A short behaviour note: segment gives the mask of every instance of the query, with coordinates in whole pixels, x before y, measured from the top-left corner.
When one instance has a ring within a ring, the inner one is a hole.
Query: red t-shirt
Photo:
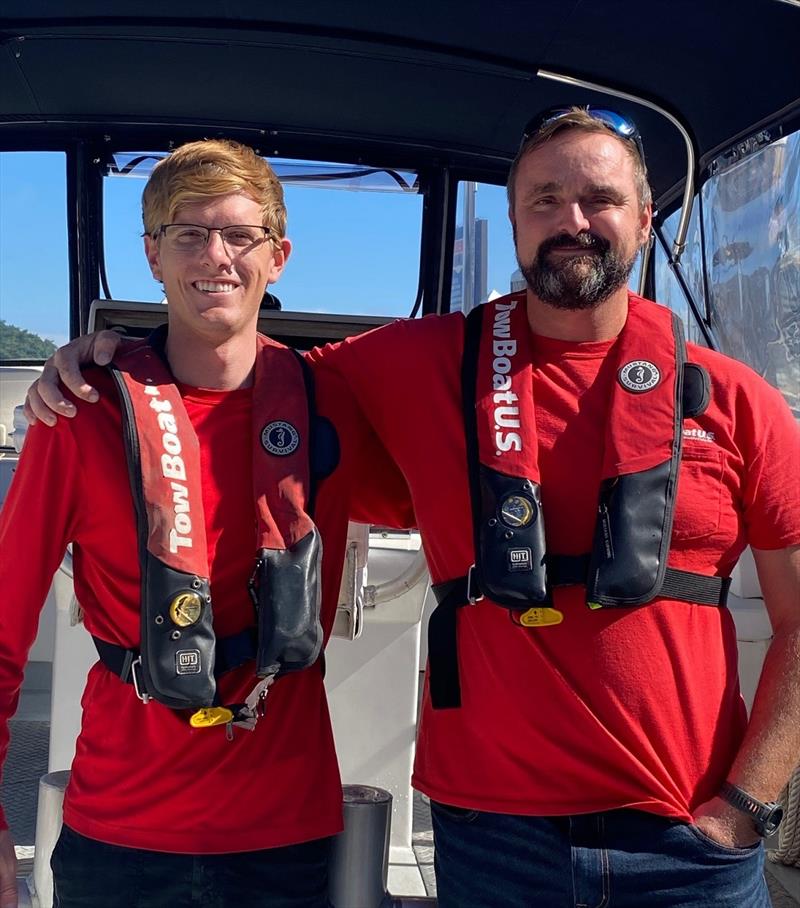
[[[562,625],[526,629],[511,622],[508,611],[486,600],[458,610],[458,646],[463,704],[460,709],[433,710],[426,691],[418,737],[414,785],[438,801],[475,809],[533,815],[557,815],[629,807],[689,820],[693,808],[716,793],[739,746],[747,720],[738,686],[735,629],[729,611],[662,599],[641,608],[589,610],[582,585],[555,590],[555,606],[565,614]],[[709,369],[713,386],[710,407],[698,420],[687,420],[670,566],[707,574],[729,575],[745,545],[774,550],[800,542],[799,432],[780,394],[743,365],[711,351],[689,345],[689,358]],[[346,378],[362,410],[406,476],[434,583],[463,576],[474,559],[460,386],[464,317],[457,314],[396,323],[313,355]],[[548,551],[575,554],[590,551],[599,489],[607,403],[617,361],[608,354],[614,343],[573,343],[533,337],[533,384]]]
[[[320,665],[276,680],[268,695],[266,714],[253,732],[234,728],[234,741],[227,741],[224,727],[192,730],[185,717],[153,701],[143,706],[132,689],[98,663],[91,669],[82,701],[83,721],[64,807],[64,822],[86,836],[119,845],[171,852],[224,853],[280,846],[333,834],[341,829],[341,788]],[[35,637],[39,611],[68,541],[73,543],[75,593],[84,610],[86,630],[106,640],[132,647],[138,646],[140,577],[133,507],[123,446],[117,393],[108,374],[100,369],[90,379],[100,392],[101,402],[91,406],[79,403],[75,420],[59,420],[55,429],[32,426],[0,519],[0,751],[4,758],[8,739],[6,719],[15,711],[27,653]],[[254,623],[247,587],[255,556],[250,427],[252,390],[221,392],[184,387],[181,394],[200,443],[201,480],[216,634],[225,636]],[[328,375],[317,380],[317,410],[337,423],[342,451],[339,467],[320,486],[314,516],[323,538],[323,625],[328,636],[335,615],[351,496],[358,510],[353,518],[406,526],[411,522],[402,481],[374,436],[353,418],[350,399],[338,378]],[[218,684],[222,702],[241,702],[255,684],[251,663],[223,677]]]

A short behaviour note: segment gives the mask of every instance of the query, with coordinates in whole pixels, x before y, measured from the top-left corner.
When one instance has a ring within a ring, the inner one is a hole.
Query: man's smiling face
[[[519,265],[533,294],[543,302],[562,309],[582,309],[594,307],[625,284],[638,252],[649,236],[651,214],[649,206],[642,207],[638,196],[632,160],[622,141],[610,135],[565,129],[521,160],[516,176],[514,208],[510,211]]]
[[[279,278],[290,250],[290,244],[284,239],[280,249],[267,238],[245,248],[227,248],[219,231],[213,231],[206,246],[201,251],[189,252],[173,247],[165,236],[145,237],[145,251],[154,277],[163,282],[169,307],[170,327],[182,333],[190,332],[213,341],[221,341],[247,330],[254,331],[260,305],[266,286]],[[217,228],[238,225],[261,225],[262,211],[253,199],[241,193],[231,193],[181,205],[175,213],[174,222]]]

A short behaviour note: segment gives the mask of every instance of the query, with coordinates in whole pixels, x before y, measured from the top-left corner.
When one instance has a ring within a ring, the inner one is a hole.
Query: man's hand
[[[59,378],[75,396],[90,403],[96,402],[99,398],[97,391],[84,381],[79,366],[87,364],[107,365],[111,360],[122,339],[115,331],[105,330],[77,338],[57,350],[45,363],[42,376],[33,383],[28,390],[24,407],[25,418],[32,425],[38,420],[48,426],[54,426],[59,415],[71,418],[76,415],[76,407],[63,396],[59,383]]]
[[[699,806],[694,815],[694,824],[707,836],[723,846],[737,848],[745,848],[758,842],[760,838],[755,831],[752,821],[743,813],[718,797],[714,797],[704,804]]]
[[[0,830],[0,908],[17,908],[18,904],[17,863],[14,845],[9,829]]]

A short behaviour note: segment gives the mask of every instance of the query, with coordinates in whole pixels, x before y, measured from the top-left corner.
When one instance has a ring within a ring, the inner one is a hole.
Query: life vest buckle
[[[484,598],[484,594],[480,592],[480,588],[477,579],[475,563],[470,566],[467,575],[467,600],[470,605],[473,605]]]
[[[266,710],[266,699],[269,688],[276,676],[272,675],[260,680],[250,693],[243,704],[236,708],[232,724],[250,731],[254,730],[259,719],[264,717]]]
[[[140,677],[140,673],[142,669],[142,659],[140,654],[132,662],[130,668],[131,679],[133,684],[136,695],[143,704],[148,704],[151,698],[150,695],[146,693],[143,681]]]
[[[260,555],[257,555],[254,568],[248,584],[248,591],[256,611],[258,613],[260,603],[259,596],[260,576],[264,562],[264,558]]]

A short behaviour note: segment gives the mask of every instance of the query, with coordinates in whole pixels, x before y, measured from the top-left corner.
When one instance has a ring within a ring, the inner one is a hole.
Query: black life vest
[[[475,308],[467,317],[462,365],[462,390],[474,537],[475,562],[466,576],[434,586],[438,604],[429,623],[430,690],[434,708],[460,707],[455,609],[484,597],[508,608],[519,624],[530,627],[559,623],[563,616],[553,606],[552,587],[583,583],[589,608],[637,606],[662,597],[715,606],[725,605],[730,580],[671,569],[667,566],[680,465],[683,419],[699,415],[709,404],[710,380],[703,367],[687,363],[682,323],[669,309],[640,299],[630,307],[626,324],[613,350],[617,360],[617,377],[609,404],[601,482],[592,551],[575,557],[547,552],[541,501],[529,331],[524,291]]]
[[[256,520],[255,569],[249,586],[256,613],[253,627],[229,638],[215,638],[200,477],[200,446],[163,353],[167,331],[161,328],[146,340],[126,350],[110,367],[121,398],[124,441],[137,520],[141,574],[141,642],[137,651],[94,638],[102,661],[123,680],[131,682],[145,703],[151,697],[171,708],[195,710],[190,722],[197,727],[235,722],[252,728],[269,685],[277,675],[308,668],[320,657],[323,635],[320,620],[320,581],[321,539],[311,517],[316,480],[330,474],[338,460],[338,440],[331,424],[315,415],[312,374],[297,352],[258,335],[252,408],[253,494]],[[219,707],[215,678],[253,658],[256,685],[246,703]]]

